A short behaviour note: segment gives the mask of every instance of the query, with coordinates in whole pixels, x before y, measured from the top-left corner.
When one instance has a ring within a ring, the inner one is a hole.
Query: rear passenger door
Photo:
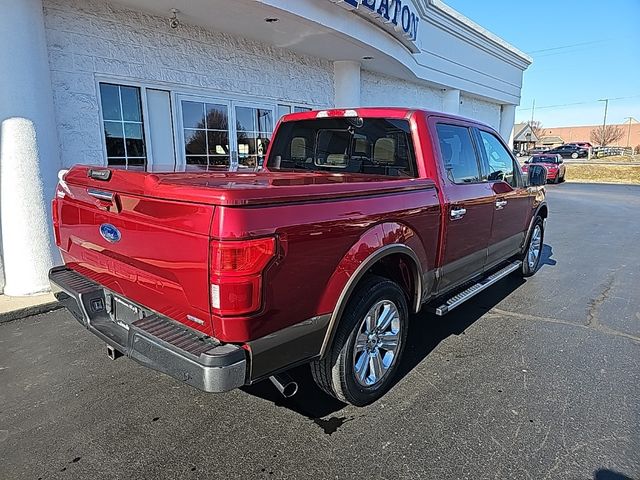
[[[524,183],[519,166],[506,147],[493,131],[481,129],[475,129],[477,139],[488,181],[495,194],[493,224],[488,249],[486,268],[488,269],[519,252],[522,245],[532,210],[533,199]]]
[[[495,195],[482,170],[477,145],[473,138],[474,134],[471,125],[443,118],[442,123],[436,119],[435,126],[443,187],[445,217],[443,223],[444,235],[440,260],[441,270],[437,289],[440,294],[482,272],[484,267],[491,233],[491,228],[495,199]]]

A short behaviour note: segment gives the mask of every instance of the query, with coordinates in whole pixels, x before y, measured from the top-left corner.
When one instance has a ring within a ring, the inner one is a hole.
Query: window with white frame
[[[179,168],[203,170],[255,169],[262,166],[277,119],[286,114],[312,110],[308,107],[287,102],[262,102],[258,98],[234,99],[221,97],[217,98],[197,94],[185,94],[175,90],[140,84],[100,79],[99,88],[106,157],[108,166],[145,170],[157,167],[174,169]],[[158,95],[161,90],[165,95]]]
[[[230,165],[229,124],[228,106],[223,103],[200,101],[184,100],[181,102],[185,160],[187,169],[228,169]]]
[[[107,162],[109,166],[118,166],[131,169],[145,169],[147,161],[144,132],[140,87],[103,83],[99,83],[100,91],[103,126],[106,150]]]

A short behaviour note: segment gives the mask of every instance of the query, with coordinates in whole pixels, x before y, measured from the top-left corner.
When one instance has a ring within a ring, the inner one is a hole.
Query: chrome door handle
[[[450,211],[450,218],[453,220],[457,220],[462,218],[466,213],[466,209],[464,208],[455,208]]]
[[[505,200],[499,200],[495,202],[496,209],[499,210],[503,209],[507,204],[508,202]]]

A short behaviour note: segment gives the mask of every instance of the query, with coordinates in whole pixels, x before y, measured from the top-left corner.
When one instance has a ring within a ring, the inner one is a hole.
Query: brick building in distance
[[[564,143],[577,142],[591,142],[591,131],[602,125],[592,125],[590,126],[566,126],[545,128],[538,145],[553,147]],[[615,124],[622,129],[623,133],[622,137],[608,146],[615,147],[635,147],[640,145],[640,122],[632,120],[631,123]]]

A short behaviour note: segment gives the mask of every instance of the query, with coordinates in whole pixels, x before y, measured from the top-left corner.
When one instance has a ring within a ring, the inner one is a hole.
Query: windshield
[[[408,120],[373,118],[340,118],[326,118],[286,122],[281,124],[273,141],[266,167],[271,171],[300,170],[339,173],[355,173],[401,177],[416,177],[415,159]]]
[[[531,162],[532,163],[557,163],[557,157],[554,155],[548,155],[544,156],[538,156],[532,157]]]

